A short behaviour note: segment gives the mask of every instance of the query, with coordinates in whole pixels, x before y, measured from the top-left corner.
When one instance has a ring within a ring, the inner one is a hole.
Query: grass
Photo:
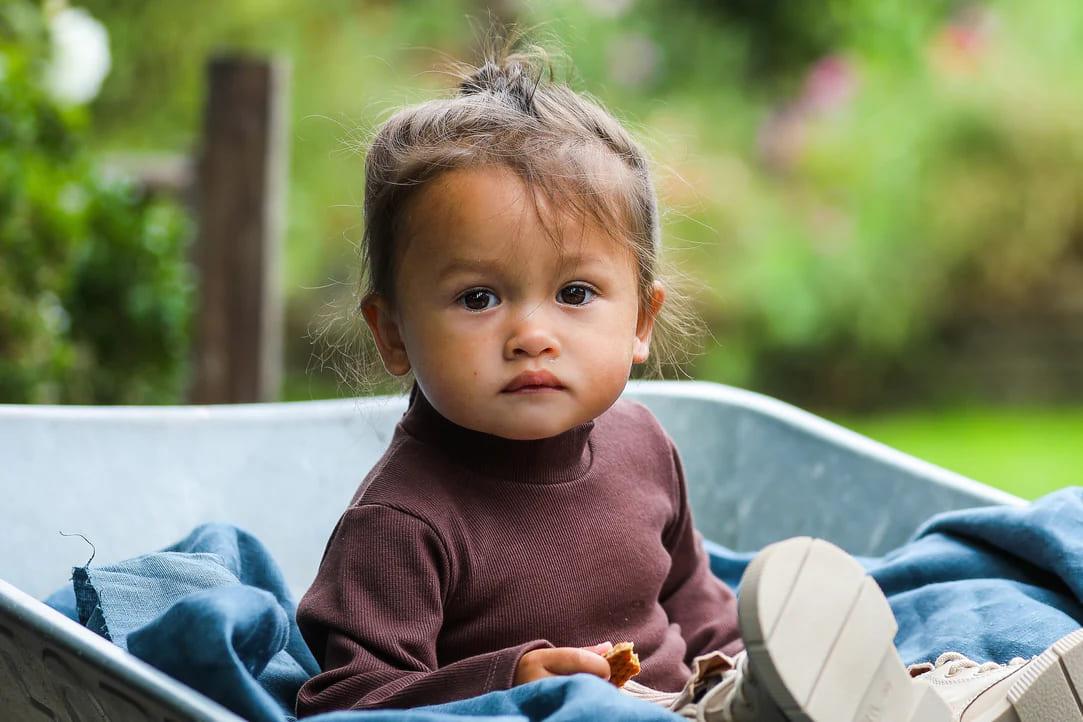
[[[1033,499],[1046,493],[1070,485],[1083,485],[1083,407],[1039,408],[962,407],[937,410],[919,410],[864,417],[836,417],[832,420],[867,436],[912,455],[1028,499]]]

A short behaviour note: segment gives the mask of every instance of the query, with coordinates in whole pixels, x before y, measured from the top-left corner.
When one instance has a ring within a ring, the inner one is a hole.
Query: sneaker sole
[[[951,722],[949,708],[928,684],[911,679],[893,644],[898,625],[882,591],[854,558],[827,541],[799,536],[767,547],[753,559],[743,578],[738,603],[739,623],[751,670],[788,719],[798,722]]]
[[[1083,722],[1083,628],[1062,638],[1033,660],[1020,671],[1017,679],[1008,690],[1008,700],[1015,712],[1007,712],[995,718],[995,722],[1044,722],[1051,719],[1060,722]]]

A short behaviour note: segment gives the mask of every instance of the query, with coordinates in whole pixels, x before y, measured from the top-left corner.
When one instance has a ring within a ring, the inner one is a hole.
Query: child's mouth
[[[562,390],[562,387],[542,385],[529,385],[525,386],[522,386],[516,389],[504,392],[514,394],[533,393],[554,392]]]
[[[523,371],[517,376],[503,389],[504,393],[540,393],[560,391],[564,388],[558,378],[553,374],[544,370]]]

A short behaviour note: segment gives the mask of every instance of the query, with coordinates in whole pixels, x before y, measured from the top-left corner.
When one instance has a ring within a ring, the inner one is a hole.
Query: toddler
[[[647,363],[656,323],[664,323],[667,292],[658,275],[660,240],[656,198],[644,153],[620,124],[596,103],[556,82],[544,82],[529,56],[498,54],[464,76],[457,96],[405,108],[381,125],[366,159],[364,266],[366,281],[361,309],[385,369],[394,376],[414,375],[408,408],[381,459],[366,477],[332,533],[316,578],[298,606],[298,622],[323,671],[303,686],[296,702],[299,716],[340,709],[401,708],[453,701],[561,674],[610,675],[604,654],[616,641],[634,641],[643,669],[623,690],[693,718],[708,720],[1035,720],[1026,703],[1031,680],[1050,680],[1055,661],[1083,646],[1074,638],[1029,663],[979,666],[956,654],[926,668],[905,669],[892,644],[896,626],[885,598],[856,562],[828,543],[799,538],[768,547],[750,565],[740,599],[712,575],[690,512],[681,461],[673,442],[645,406],[620,398],[634,364]]]

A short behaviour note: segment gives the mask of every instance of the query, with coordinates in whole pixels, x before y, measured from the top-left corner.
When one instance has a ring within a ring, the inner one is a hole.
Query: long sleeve
[[[664,541],[673,563],[661,589],[660,600],[671,622],[678,624],[687,646],[685,663],[689,665],[694,657],[717,650],[733,655],[744,647],[738,631],[736,598],[732,591],[712,574],[699,532],[694,529],[683,468],[677,449],[670,439],[675,478],[677,514],[664,533]]]
[[[546,641],[538,640],[440,665],[438,646],[445,602],[454,585],[451,561],[443,541],[428,523],[406,512],[385,505],[362,504],[346,510],[329,541],[316,579],[298,606],[298,622],[303,635],[324,670],[301,687],[296,708],[301,717],[325,711],[382,707],[409,707],[447,702],[511,687],[520,657],[528,650],[552,646]]]

